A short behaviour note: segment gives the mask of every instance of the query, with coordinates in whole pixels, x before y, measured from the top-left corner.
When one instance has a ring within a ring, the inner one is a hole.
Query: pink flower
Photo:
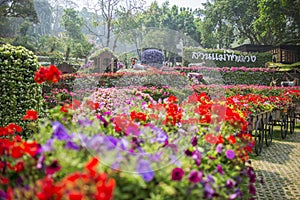
[[[174,168],[172,171],[171,180],[178,181],[179,181],[183,178],[184,174],[184,172],[182,168]]]
[[[195,183],[197,183],[201,181],[202,179],[203,173],[200,171],[192,170],[191,173],[190,173],[188,178],[190,182]]]

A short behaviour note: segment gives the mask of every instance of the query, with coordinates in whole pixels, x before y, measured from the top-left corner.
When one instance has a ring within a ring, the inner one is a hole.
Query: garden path
[[[274,140],[270,147],[265,146],[261,155],[251,159],[252,163],[257,175],[257,182],[256,187],[257,191],[257,195],[256,199],[261,200],[300,200],[300,128],[295,129],[295,134],[291,135],[289,134],[286,139],[282,140],[276,132]],[[263,176],[263,184],[259,183]],[[298,127],[300,124],[298,122]]]

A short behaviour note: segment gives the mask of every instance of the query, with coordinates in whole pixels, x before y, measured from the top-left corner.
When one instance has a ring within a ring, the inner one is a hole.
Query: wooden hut
[[[273,62],[280,63],[291,64],[296,62],[300,62],[300,46],[298,45],[280,45],[275,47],[271,50],[272,54]]]
[[[291,64],[296,62],[300,62],[300,46],[298,45],[280,45],[276,46],[268,45],[259,45],[245,44],[231,49],[244,52],[271,52],[272,54],[272,62],[279,63]]]
[[[114,61],[115,59],[116,61],[116,56],[108,49],[102,49],[93,56],[90,58],[93,60],[94,66],[94,72],[98,72],[102,73],[106,71],[107,71],[107,69],[111,68]]]
[[[64,74],[69,73],[75,73],[75,71],[73,67],[73,65],[71,65],[65,62],[62,63],[58,65],[58,69]]]
[[[275,47],[272,45],[258,45],[248,44],[244,44],[237,47],[231,49],[234,50],[244,52],[267,52],[273,49]]]

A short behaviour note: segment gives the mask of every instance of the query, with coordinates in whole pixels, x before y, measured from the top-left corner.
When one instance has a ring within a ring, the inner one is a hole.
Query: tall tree
[[[34,2],[33,0],[1,0],[0,3],[0,16],[3,17],[16,17],[27,18],[31,21],[36,22],[38,21],[37,15],[35,11]]]
[[[37,16],[39,21],[38,23],[33,25],[33,29],[34,33],[40,36],[42,35],[51,34],[52,30],[52,24],[53,20],[52,13],[52,7],[48,0],[35,0],[35,5]]]
[[[81,29],[82,31],[83,22],[83,18],[79,16],[79,12],[74,10],[75,9],[68,8],[64,10],[64,13],[62,17],[62,24],[64,27],[66,31],[66,34],[72,39],[77,40],[81,40],[83,35],[82,34]]]
[[[91,50],[92,50],[93,45],[89,43],[87,37],[86,38],[82,32],[83,20],[83,18],[79,16],[79,12],[71,8],[64,9],[64,13],[62,17],[62,23],[65,28],[66,34],[68,39],[67,44],[66,56],[66,60],[68,60],[70,54],[72,50],[74,54],[77,58],[86,58]]]
[[[204,9],[202,13],[203,23],[202,36],[204,41],[209,41],[212,35],[220,47],[227,46],[234,40],[240,43],[249,42],[252,44],[261,44],[276,45],[293,38],[299,38],[299,18],[300,12],[299,1],[285,0],[212,0],[204,4]],[[214,33],[208,35],[204,33],[212,31]],[[209,31],[204,28],[210,27]]]
[[[123,21],[122,26],[125,27],[127,23],[126,17],[128,17],[132,14],[142,9],[144,4],[145,4],[144,0],[97,0],[96,4],[95,5],[94,4],[92,9],[94,10],[97,15],[101,16],[103,20],[102,24],[98,24],[104,27],[104,34],[106,38],[105,44],[102,45],[106,47],[111,47],[111,41],[114,29],[116,29],[114,25],[116,20],[121,17],[126,18]],[[115,41],[113,45],[115,49],[115,46],[116,42]]]

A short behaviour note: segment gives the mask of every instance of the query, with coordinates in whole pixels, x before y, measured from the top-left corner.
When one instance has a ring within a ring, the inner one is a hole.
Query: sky
[[[170,6],[177,5],[179,7],[189,7],[194,9],[197,8],[203,8],[202,3],[204,3],[208,1],[206,0],[169,0],[169,2]],[[146,6],[148,6],[152,3],[150,2],[154,2],[154,0],[145,0],[146,2]],[[164,2],[168,0],[156,0],[160,6],[161,4],[162,6],[163,1]],[[80,7],[84,4],[82,0],[77,0],[77,2],[80,6]],[[90,0],[88,0],[92,2],[94,1]],[[88,1],[84,1],[85,3]]]
[[[202,8],[202,3],[204,3],[208,0],[169,0],[169,2],[171,6],[173,5],[177,5],[179,7],[190,7],[194,9],[197,8]],[[156,0],[159,4],[160,5],[167,0]],[[149,5],[155,0],[146,0],[147,4],[148,5]]]

